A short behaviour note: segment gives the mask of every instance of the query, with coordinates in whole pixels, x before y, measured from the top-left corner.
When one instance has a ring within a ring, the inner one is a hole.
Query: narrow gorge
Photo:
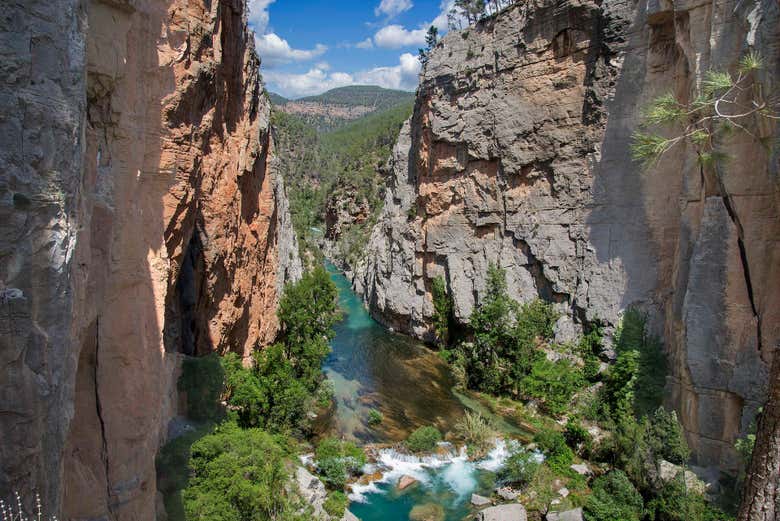
[[[324,2],[264,0],[7,0],[0,15],[0,496],[0,520],[224,521],[407,521],[774,521],[780,514],[780,46],[780,3],[776,0],[545,0]],[[352,73],[334,71],[326,60],[356,61]],[[745,118],[722,114],[731,92]],[[652,161],[638,147],[659,132]],[[300,40],[300,50],[275,34],[281,27]],[[351,44],[357,26],[375,33]],[[397,65],[381,62],[397,51],[404,51]]]

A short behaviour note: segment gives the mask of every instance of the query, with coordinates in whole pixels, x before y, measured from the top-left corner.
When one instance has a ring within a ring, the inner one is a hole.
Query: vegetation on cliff
[[[201,426],[169,442],[162,450],[157,461],[160,488],[165,494],[166,509],[171,519],[200,519],[232,521],[256,519],[294,520],[311,519],[295,493],[290,490],[289,462],[294,455],[295,436],[300,437],[308,431],[308,412],[317,406],[316,397],[323,380],[321,365],[329,350],[328,340],[334,335],[333,326],[339,317],[336,288],[324,268],[319,267],[304,274],[301,280],[287,286],[279,304],[278,315],[283,328],[277,342],[262,350],[256,350],[250,368],[233,352],[221,357],[213,355],[185,361],[179,387],[187,394],[189,416]]]
[[[271,121],[276,133],[282,172],[289,192],[292,218],[303,252],[313,252],[317,250],[316,238],[320,235],[313,230],[325,229],[328,208],[342,206],[367,209],[366,215],[346,216],[335,216],[338,221],[333,229],[327,231],[328,237],[335,245],[333,251],[341,260],[354,262],[359,255],[381,205],[384,183],[380,170],[387,159],[403,122],[412,114],[413,97],[409,93],[371,89],[334,90],[319,97],[341,104],[346,96],[354,103],[370,101],[378,109],[368,115],[326,131],[319,130],[302,117],[275,110]],[[340,222],[341,217],[346,218],[346,222]]]

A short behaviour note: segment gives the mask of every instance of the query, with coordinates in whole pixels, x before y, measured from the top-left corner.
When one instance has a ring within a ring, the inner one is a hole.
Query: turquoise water
[[[451,431],[456,421],[463,416],[465,407],[474,408],[478,405],[466,397],[452,393],[453,379],[445,363],[434,353],[413,339],[387,331],[370,317],[359,298],[352,292],[349,281],[330,264],[326,266],[339,290],[339,302],[345,318],[336,327],[336,335],[331,344],[332,352],[324,364],[324,371],[334,384],[336,407],[325,428],[333,435],[366,443],[399,441],[405,439],[409,432],[422,425],[435,425],[443,432]],[[470,499],[472,491],[489,495],[493,487],[494,473],[506,451],[499,446],[485,462],[470,462],[451,447],[449,455],[421,461],[388,448],[378,451],[378,469],[385,473],[379,482],[353,487],[350,510],[363,521],[408,521],[414,507],[437,505],[443,510],[444,517],[436,517],[436,521],[461,521],[472,513]],[[385,416],[380,426],[372,427],[367,424],[368,413],[374,407]],[[414,476],[419,482],[403,491],[398,491],[396,485],[402,475]]]
[[[412,430],[422,425],[436,425],[443,433],[452,430],[455,422],[463,415],[464,407],[452,390],[453,381],[447,365],[434,353],[409,337],[389,332],[372,319],[352,290],[348,281],[334,266],[327,264],[328,269],[339,290],[339,303],[345,318],[335,327],[336,335],[331,343],[332,351],[324,365],[324,371],[335,387],[336,411],[330,421],[329,430],[339,436],[366,443],[399,441],[405,439]],[[370,427],[367,422],[368,413],[373,407],[385,416],[379,427]]]

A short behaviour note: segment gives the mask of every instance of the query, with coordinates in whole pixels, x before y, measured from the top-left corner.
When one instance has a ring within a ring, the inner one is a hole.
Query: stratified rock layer
[[[708,69],[733,69],[746,51],[757,50],[768,68],[763,77],[775,82],[780,78],[780,9],[776,1],[653,2],[525,1],[470,29],[448,35],[436,46],[424,71],[412,120],[402,131],[391,161],[392,170],[383,213],[371,237],[367,258],[356,269],[354,283],[379,321],[422,338],[431,335],[431,279],[443,275],[453,298],[456,319],[465,323],[485,290],[489,262],[506,268],[510,295],[523,302],[538,297],[554,303],[564,315],[555,328],[559,340],[571,340],[585,323],[598,320],[613,328],[626,308],[634,305],[648,312],[652,330],[664,338],[671,361],[670,404],[678,409],[698,462],[731,471],[737,465],[732,447],[735,436],[745,431],[765,396],[768,365],[780,337],[780,282],[778,160],[748,135],[733,135],[728,150],[733,158],[725,167],[721,182],[698,167],[695,151],[680,145],[647,172],[630,159],[630,136],[639,124],[641,107],[654,97],[672,90],[682,100],[690,97]]]
[[[155,455],[166,434],[168,421],[177,411],[176,374],[182,354],[235,351],[246,357],[255,346],[270,342],[277,332],[276,305],[283,282],[301,275],[283,184],[275,172],[268,106],[262,87],[243,0],[208,2],[164,0],[13,1],[3,8],[0,30],[2,52],[0,86],[0,292],[2,296],[0,353],[0,498],[17,490],[30,499],[34,488],[40,491],[48,511],[66,519],[155,519]]]

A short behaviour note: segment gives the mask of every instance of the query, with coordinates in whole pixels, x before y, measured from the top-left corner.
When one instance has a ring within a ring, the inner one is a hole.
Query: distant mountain
[[[269,91],[268,94],[270,100],[273,105],[278,106],[286,104],[289,100],[286,98],[278,94]]]
[[[302,102],[315,102],[352,107],[357,106],[362,106],[371,107],[375,110],[389,108],[414,99],[416,95],[412,92],[387,89],[376,86],[349,86],[330,90],[322,94],[315,96],[305,97],[295,101]]]
[[[306,97],[295,100],[289,100],[277,94],[269,93],[273,105],[279,111],[302,118],[305,122],[313,126],[319,131],[326,131],[338,128],[349,122],[375,112],[413,103],[415,95],[409,92],[387,89],[375,86],[350,86],[330,90],[320,95]]]

